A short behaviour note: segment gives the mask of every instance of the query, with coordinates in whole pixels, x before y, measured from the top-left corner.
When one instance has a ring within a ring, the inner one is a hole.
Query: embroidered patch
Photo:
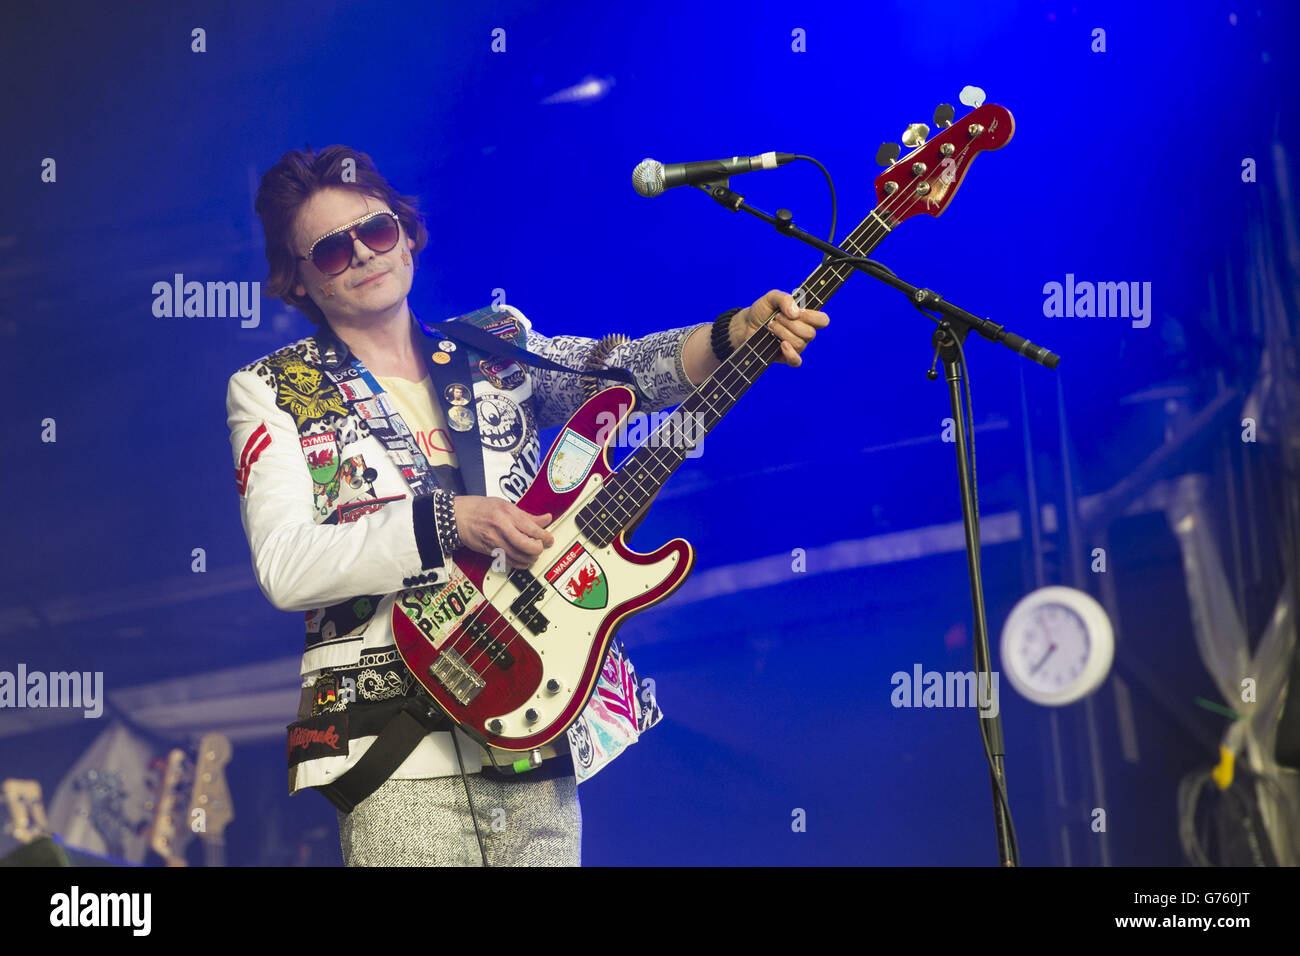
[[[292,724],[288,728],[287,758],[290,769],[302,762],[329,756],[345,756],[349,753],[348,714],[344,711],[337,713],[328,713]]]
[[[348,401],[357,401],[372,397],[373,393],[365,381],[360,378],[337,382],[337,386]]]
[[[311,716],[317,716],[333,708],[337,701],[337,682],[333,675],[327,673],[321,675],[313,686],[316,695]]]
[[[504,391],[511,391],[522,385],[525,379],[525,373],[520,364],[510,359],[496,359],[484,358],[478,364],[478,368],[483,377],[495,387]]]
[[[267,359],[267,365],[276,370],[277,393],[276,398],[277,405],[292,414],[299,428],[307,421],[323,419],[331,415],[344,416],[346,412],[341,396],[332,388],[325,387],[321,371],[308,365],[294,353],[275,355]]]
[[[261,454],[271,444],[272,440],[264,422],[255,429],[246,442],[241,453],[240,466],[235,470],[237,489],[241,496],[246,494],[252,467]]]
[[[570,491],[577,487],[585,480],[593,465],[600,450],[600,446],[567,427],[559,438],[547,470],[547,479],[552,489],[561,493]]]
[[[355,522],[364,516],[378,512],[387,504],[394,501],[405,500],[405,496],[400,495],[353,503],[340,506],[339,511],[338,524],[345,524]]]
[[[511,316],[500,318],[482,326],[483,329],[499,337],[513,342],[522,334],[522,330],[517,320]]]
[[[299,437],[300,441],[313,481],[319,484],[325,484],[333,480],[339,469],[337,441],[337,432],[330,431],[317,435]]]

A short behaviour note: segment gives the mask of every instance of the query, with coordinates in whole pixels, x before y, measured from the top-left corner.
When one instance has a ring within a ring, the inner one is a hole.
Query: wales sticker
[[[593,556],[580,544],[575,543],[569,551],[546,572],[545,578],[565,599],[576,606],[588,609],[599,609],[606,606],[608,599],[607,583],[603,570]]]
[[[560,493],[568,492],[579,486],[589,473],[600,450],[600,446],[567,427],[560,437],[550,461],[547,472],[548,483],[553,490]]]

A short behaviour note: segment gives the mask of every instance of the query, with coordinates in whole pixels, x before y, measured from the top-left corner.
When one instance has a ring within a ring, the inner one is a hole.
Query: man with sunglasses
[[[484,331],[533,355],[503,358],[491,350],[436,333],[411,314],[407,299],[427,233],[415,199],[396,193],[365,154],[337,145],[319,152],[290,150],[264,175],[256,204],[266,237],[269,272],[265,290],[306,313],[318,331],[236,371],[228,383],[227,406],[242,518],[260,588],[277,609],[305,612],[306,635],[299,720],[289,728],[289,791],[315,787],[338,807],[343,856],[347,865],[576,865],[580,860],[581,815],[575,788],[660,719],[650,683],[640,681],[619,640],[612,640],[594,699],[566,735],[505,768],[430,708],[395,651],[390,617],[396,601],[416,588],[450,617],[459,612],[449,557],[461,546],[525,569],[551,543],[550,515],[532,516],[514,505],[537,472],[540,429],[564,423],[585,398],[582,375],[530,365],[537,358],[572,369],[630,373],[647,399],[643,412],[678,404],[772,313],[785,364],[799,366],[803,348],[828,321],[824,313],[798,309],[790,295],[776,291],[716,319],[631,340],[540,335],[514,307],[500,304],[458,317],[456,329]]]

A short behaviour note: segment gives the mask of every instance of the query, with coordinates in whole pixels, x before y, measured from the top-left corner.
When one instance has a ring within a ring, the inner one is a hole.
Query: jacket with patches
[[[325,327],[237,371],[228,381],[227,408],[241,514],[258,585],[279,610],[305,612],[306,640],[301,669],[305,684],[298,719],[408,695],[414,684],[394,648],[390,612],[403,589],[447,583],[448,573],[438,542],[430,496],[412,494],[409,454],[381,442],[369,423],[380,417],[386,424],[393,406],[355,374],[347,345]],[[544,456],[538,431],[564,423],[586,398],[580,375],[534,368],[467,348],[476,427],[451,433],[461,468],[434,467],[439,485],[455,492],[500,497],[516,503],[531,483]],[[678,404],[693,391],[681,359],[685,340],[698,326],[668,330],[602,350],[590,337],[540,335],[520,311],[504,305],[456,317],[571,369],[624,367],[634,375],[647,401],[639,409],[647,413]],[[308,758],[290,765],[290,791],[326,783],[343,774],[364,753],[364,745],[338,755],[316,745]],[[641,731],[657,720],[659,710],[648,690],[637,698]],[[440,340],[417,322],[427,369]],[[469,456],[459,453],[468,440],[481,445],[482,467],[466,473]],[[605,666],[621,665],[634,674],[616,637]],[[452,407],[439,387],[437,397],[445,417]]]

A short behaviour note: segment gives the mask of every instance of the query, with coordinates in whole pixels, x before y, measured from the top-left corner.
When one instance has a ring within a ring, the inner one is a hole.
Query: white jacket
[[[241,515],[259,587],[277,609],[304,612],[308,632],[301,668],[305,687],[298,719],[345,710],[349,704],[388,700],[410,691],[413,680],[395,655],[390,615],[395,597],[405,588],[447,581],[428,498],[414,498],[402,469],[411,462],[401,449],[386,448],[367,423],[373,416],[386,416],[392,408],[358,377],[335,384],[323,372],[347,373],[352,359],[345,344],[323,325],[320,331],[241,368],[228,380],[227,407]],[[537,432],[564,423],[586,398],[579,375],[505,364],[469,349],[475,407],[504,411],[521,433],[481,440],[479,430],[451,433],[453,441],[482,441],[483,473],[461,474],[465,492],[519,500],[544,457]],[[693,390],[682,364],[682,347],[695,326],[657,333],[615,347],[599,367],[624,367],[633,373],[649,401],[638,409],[647,413],[680,403]],[[582,369],[598,343],[591,338],[539,335],[519,310],[505,306],[457,316],[562,365]],[[314,744],[291,763],[290,792],[334,780],[356,761],[372,736],[341,748]],[[324,447],[337,453],[336,478],[324,484],[314,479],[312,467],[330,459],[308,457]],[[642,692],[637,701],[643,730],[659,718],[653,696]],[[610,652],[623,658],[618,642]]]

